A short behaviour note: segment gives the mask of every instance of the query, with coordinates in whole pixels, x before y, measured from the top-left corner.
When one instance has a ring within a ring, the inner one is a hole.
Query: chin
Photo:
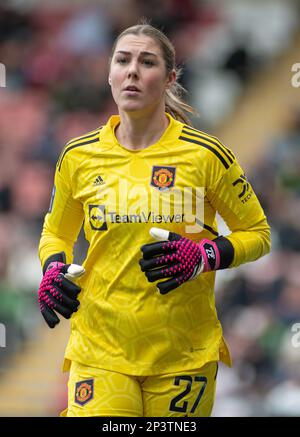
[[[129,104],[125,105],[120,105],[119,108],[120,110],[131,113],[134,112],[138,112],[143,110],[146,109],[145,106]]]

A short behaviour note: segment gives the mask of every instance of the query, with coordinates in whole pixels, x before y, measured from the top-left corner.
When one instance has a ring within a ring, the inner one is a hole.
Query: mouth
[[[136,86],[132,85],[128,86],[123,90],[131,93],[139,93],[140,91]]]

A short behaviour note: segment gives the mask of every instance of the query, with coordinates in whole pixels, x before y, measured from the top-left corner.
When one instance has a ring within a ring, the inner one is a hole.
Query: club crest
[[[94,386],[94,380],[92,379],[88,379],[90,380],[85,380],[77,382],[75,386],[75,403],[76,403],[82,406],[86,404],[88,402],[93,398]]]
[[[156,188],[162,191],[163,190],[167,190],[173,187],[175,183],[175,181],[176,167],[164,166],[153,166],[152,168],[151,185]]]

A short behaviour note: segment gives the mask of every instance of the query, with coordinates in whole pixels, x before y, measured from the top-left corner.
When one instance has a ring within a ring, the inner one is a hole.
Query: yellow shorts
[[[145,377],[128,375],[97,368],[85,366],[73,361],[71,365],[68,386],[68,408],[62,412],[61,416],[75,417],[77,416],[136,417],[209,417],[214,403],[218,362],[211,362],[199,369],[179,373],[150,376]]]

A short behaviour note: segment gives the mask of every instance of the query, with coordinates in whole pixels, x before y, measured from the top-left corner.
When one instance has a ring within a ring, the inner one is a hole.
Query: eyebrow
[[[144,55],[148,55],[156,57],[158,57],[157,54],[150,52],[144,51],[139,54]],[[131,52],[126,51],[122,50],[118,50],[116,53],[116,54],[120,53],[119,54],[131,55]]]

